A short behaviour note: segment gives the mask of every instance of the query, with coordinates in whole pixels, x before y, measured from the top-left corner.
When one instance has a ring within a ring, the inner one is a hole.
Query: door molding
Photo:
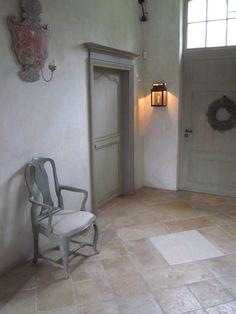
[[[134,60],[138,55],[133,53],[120,50],[96,44],[97,43],[85,43],[86,48],[88,49],[89,79],[89,104],[88,108],[89,126],[89,138],[90,172],[91,192],[92,196],[91,200],[92,204],[92,208],[96,209],[94,199],[94,185],[93,156],[92,125],[91,112],[94,100],[93,99],[93,92],[94,72],[95,68],[99,67],[108,69],[119,70],[122,76],[122,87],[123,91],[122,96],[123,109],[121,131],[122,144],[121,163],[121,175],[122,173],[121,187],[123,195],[128,195],[134,193]]]

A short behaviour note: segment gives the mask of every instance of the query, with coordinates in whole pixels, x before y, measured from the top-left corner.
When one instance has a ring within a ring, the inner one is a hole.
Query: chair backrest
[[[51,195],[50,188],[49,178],[47,172],[45,168],[45,163],[49,163],[52,168],[55,190],[58,200],[58,206],[63,204],[62,196],[60,195],[59,186],[56,170],[55,164],[53,160],[49,158],[41,157],[39,158],[35,158],[30,161],[26,166],[25,171],[25,175],[26,183],[29,193],[29,197],[33,197],[34,201],[35,200],[41,201],[39,199],[41,196],[43,203],[53,207],[54,203]],[[42,208],[39,216],[48,216],[47,214],[48,210]]]

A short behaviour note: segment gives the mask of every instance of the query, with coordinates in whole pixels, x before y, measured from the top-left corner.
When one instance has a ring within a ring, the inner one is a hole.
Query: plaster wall
[[[99,44],[133,52],[140,53],[142,44],[141,25],[138,19],[139,13],[136,1],[126,0],[85,0],[59,0],[55,1],[47,0],[41,0],[43,10],[42,21],[50,25],[49,59],[56,59],[57,69],[52,83],[46,83],[41,80],[34,83],[21,82],[17,75],[19,67],[10,48],[10,38],[5,19],[8,14],[19,15],[18,6],[19,0],[0,0],[0,40],[1,44],[0,57],[0,138],[1,147],[0,162],[1,167],[0,186],[0,274],[16,263],[29,257],[32,253],[32,241],[29,205],[27,201],[27,194],[23,176],[25,163],[33,157],[38,156],[50,156],[56,161],[60,183],[84,187],[90,192],[90,182],[88,126],[88,78],[87,51],[83,46],[83,42],[95,42]],[[143,112],[143,106],[135,106],[135,186],[139,189],[143,184],[143,133],[140,129],[139,119]],[[135,63],[135,86],[136,100],[141,96],[142,92],[139,82],[142,78],[140,57]],[[149,146],[153,131],[147,138],[146,146]],[[77,202],[74,195],[70,204]],[[87,206],[90,207],[90,199]],[[177,139],[173,138],[174,144]]]
[[[178,0],[148,0],[148,22],[145,23],[144,36],[145,40],[144,45],[144,50],[147,51],[147,58],[144,63],[144,75],[145,105],[144,150],[144,185],[164,189],[176,190],[178,186],[178,140],[180,96],[180,88],[181,42],[182,26],[181,22],[182,16],[182,1]],[[164,108],[152,108],[150,102],[151,102],[150,91],[152,83],[158,81],[163,81],[167,83],[168,95],[168,106]]]

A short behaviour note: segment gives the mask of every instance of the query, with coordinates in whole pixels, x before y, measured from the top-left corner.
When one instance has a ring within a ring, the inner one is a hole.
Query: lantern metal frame
[[[167,105],[167,92],[166,83],[164,82],[155,82],[157,83],[153,83],[153,86],[151,90],[151,106],[154,107],[166,107]],[[160,101],[155,101],[155,93],[158,93],[158,99],[160,96]]]

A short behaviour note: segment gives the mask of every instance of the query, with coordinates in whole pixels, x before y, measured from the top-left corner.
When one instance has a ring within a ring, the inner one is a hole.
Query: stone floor
[[[162,313],[173,314],[185,313],[192,314],[213,314],[224,313],[231,314],[236,313],[236,199],[188,192],[174,192],[144,188],[131,197],[121,197],[117,198],[99,210],[97,214],[100,231],[99,245],[101,254],[86,258],[79,256],[70,264],[71,276],[69,280],[63,280],[63,271],[41,261],[36,266],[30,263],[20,266],[0,279],[0,314],[11,314],[86,314],[158,314]],[[170,266],[149,239],[151,238],[189,230],[195,230],[219,250],[224,256]],[[58,255],[58,250],[47,252],[52,255]]]

